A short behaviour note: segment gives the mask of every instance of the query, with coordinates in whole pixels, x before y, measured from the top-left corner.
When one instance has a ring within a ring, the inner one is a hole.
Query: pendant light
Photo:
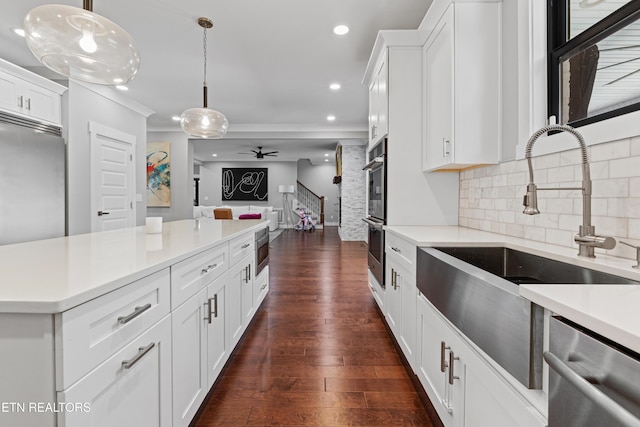
[[[138,70],[140,59],[138,51],[131,36],[119,26],[106,18],[92,12],[93,0],[83,0],[83,8],[56,4],[43,5],[30,10],[23,23],[27,45],[38,60],[47,67],[67,77],[85,82],[108,85],[124,84],[132,79]]]
[[[208,96],[206,78],[207,52],[207,30],[212,28],[213,24],[211,20],[202,16],[197,22],[204,30],[203,40],[204,62],[203,101],[203,108],[191,108],[184,111],[180,118],[180,123],[183,130],[191,136],[196,137],[216,139],[221,138],[226,134],[228,127],[228,121],[224,114],[214,110],[207,108],[207,100]]]

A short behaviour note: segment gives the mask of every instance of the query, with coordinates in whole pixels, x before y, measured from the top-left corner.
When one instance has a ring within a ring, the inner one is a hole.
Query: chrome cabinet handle
[[[249,277],[249,281],[251,278],[251,264],[249,264],[248,267]]]
[[[459,360],[459,358],[454,356],[454,352],[450,350],[449,357],[449,366],[448,381],[450,385],[454,385],[454,380],[459,379],[459,377],[454,375],[454,362],[455,360]]]
[[[450,350],[450,347],[446,345],[445,341],[441,341],[441,361],[440,368],[441,372],[445,372],[448,365],[445,360],[445,356],[446,350]]]
[[[444,138],[442,139],[443,147],[443,157],[446,157],[450,155],[450,141]]]
[[[23,108],[23,96],[18,96],[17,99],[17,105],[19,108]]]
[[[215,294],[213,298],[214,306],[214,311],[213,315],[216,319],[218,316],[218,294]],[[209,303],[211,300],[212,299],[209,299]]]
[[[574,371],[562,360],[554,354],[548,351],[543,353],[544,358],[551,368],[555,371],[563,378],[579,390],[586,398],[590,400],[607,413],[611,418],[616,420],[619,425],[625,427],[640,427],[640,420],[620,405],[599,390],[584,378]]]
[[[400,285],[398,283],[398,279],[397,281],[399,274],[398,276],[397,270],[395,271],[394,272],[394,290],[398,290],[396,289],[400,287]]]
[[[132,367],[143,357],[150,351],[155,347],[155,342],[151,343],[145,347],[140,347],[138,352],[132,359],[126,360],[122,362],[122,367],[125,369],[129,369]]]
[[[30,98],[27,98],[26,101],[26,109],[30,111],[31,108],[30,103]]]
[[[147,305],[135,307],[134,311],[130,314],[126,316],[121,316],[117,318],[118,323],[121,324],[125,324],[142,314],[144,312],[151,308],[151,303],[148,303]]]
[[[395,247],[391,247],[392,250],[398,253],[401,253],[401,250],[399,248]]]
[[[203,305],[205,309],[205,313],[204,318],[207,322],[207,323],[211,324],[211,299],[208,299]]]
[[[250,243],[247,243],[241,246],[241,249],[245,249],[249,247],[250,245]]]
[[[264,284],[260,289],[261,291],[267,288],[267,284]]]
[[[375,288],[374,287],[370,285],[370,288],[373,293],[376,293],[377,292]]]
[[[210,264],[212,265],[208,265],[207,268],[201,270],[201,273],[204,274],[208,273],[212,270],[216,268],[219,265],[215,264]]]

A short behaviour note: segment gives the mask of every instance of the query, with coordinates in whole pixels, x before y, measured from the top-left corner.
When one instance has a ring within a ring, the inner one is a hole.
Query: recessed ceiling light
[[[211,157],[215,157],[219,156],[215,153],[211,155],[213,156]]]
[[[333,32],[337,35],[344,35],[348,33],[349,32],[349,28],[345,25],[339,25],[335,27],[334,26]]]
[[[25,37],[25,33],[24,29],[20,28],[12,28],[11,30],[16,34],[21,37]]]
[[[329,162],[329,159],[325,159],[325,162]]]
[[[327,120],[330,121],[335,121],[336,119],[337,118],[333,115],[329,115],[328,117],[327,115]]]
[[[180,116],[172,116],[172,120],[176,121],[180,121],[181,117],[180,119]]]
[[[330,155],[327,153],[325,153],[324,156],[327,157]]]
[[[116,85],[115,87],[119,90],[123,91],[127,91],[130,89],[126,86],[122,85]]]
[[[338,83],[333,83],[330,85],[330,89],[333,90],[339,90],[341,87],[342,86]]]

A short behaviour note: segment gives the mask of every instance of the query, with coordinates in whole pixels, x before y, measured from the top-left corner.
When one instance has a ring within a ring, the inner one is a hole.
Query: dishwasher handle
[[[555,372],[581,392],[585,397],[593,402],[623,427],[640,427],[640,420],[620,405],[592,385],[585,379],[574,371],[566,363],[553,353],[548,351],[543,354],[544,359]]]

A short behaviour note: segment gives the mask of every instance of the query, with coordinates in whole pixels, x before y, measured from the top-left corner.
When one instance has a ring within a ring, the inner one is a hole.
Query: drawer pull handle
[[[145,347],[140,347],[138,352],[132,359],[126,360],[122,362],[122,365],[124,369],[129,369],[132,367],[143,357],[150,351],[155,347],[155,342],[151,343]]]
[[[456,360],[460,360],[459,358],[454,356],[454,352],[450,350],[449,357],[449,366],[448,381],[450,385],[454,385],[454,380],[459,379],[461,379],[459,377],[454,375],[454,361]]]
[[[399,248],[395,247],[391,247],[392,250],[398,253],[401,253],[401,250]]]
[[[215,294],[213,298],[214,304],[214,312],[213,314],[217,319],[218,315],[218,294]]]
[[[260,289],[261,291],[267,288],[267,284],[264,284]]]
[[[446,350],[448,350],[451,348],[443,341],[441,341],[441,361],[440,368],[441,372],[445,372],[448,365],[445,360],[445,356]]]
[[[151,303],[148,303],[147,305],[135,307],[134,311],[130,314],[126,316],[121,316],[117,319],[119,324],[125,324],[142,314],[144,312],[151,308]]]
[[[247,244],[243,244],[241,247],[241,249],[245,249],[249,247],[250,245],[250,243],[245,243]]]
[[[211,264],[207,266],[207,268],[201,270],[202,275],[203,274],[206,274],[210,272],[210,271],[214,269],[219,265],[215,264]]]

